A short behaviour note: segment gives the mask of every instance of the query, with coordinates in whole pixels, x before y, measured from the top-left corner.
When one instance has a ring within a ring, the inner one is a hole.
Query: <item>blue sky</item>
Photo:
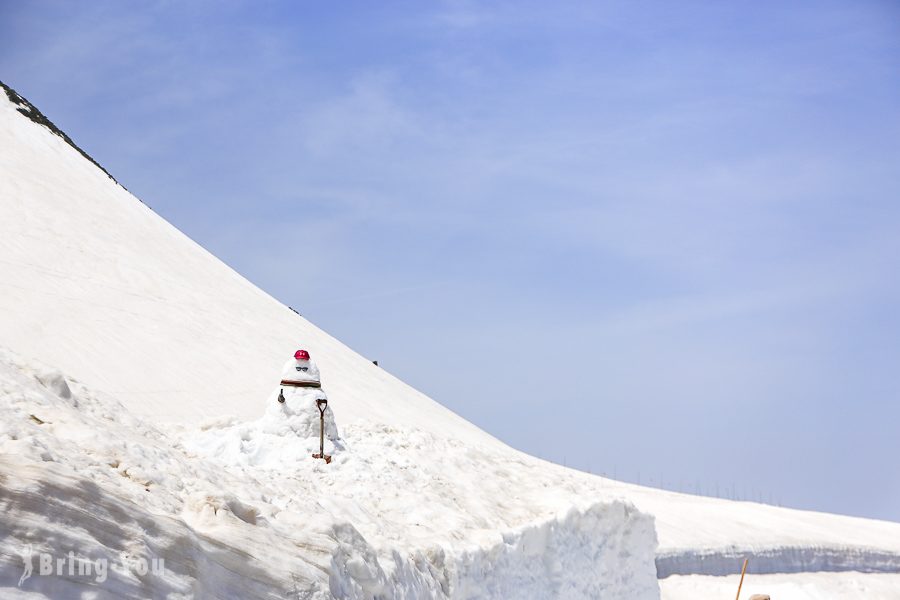
[[[282,2],[0,2],[0,77],[36,104],[138,197],[255,283],[386,368],[509,443],[555,462],[670,488],[769,499],[786,505],[900,520],[900,282],[900,8],[893,2],[444,2]]]

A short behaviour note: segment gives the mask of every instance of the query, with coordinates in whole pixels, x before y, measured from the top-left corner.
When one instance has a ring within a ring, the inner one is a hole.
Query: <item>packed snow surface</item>
[[[513,450],[356,353],[248,282],[154,213],[47,128],[28,119],[0,95],[0,343],[16,352],[2,355],[0,502],[4,509],[0,547],[4,595],[10,595],[21,574],[23,542],[31,542],[36,553],[73,551],[119,559],[148,555],[165,557],[168,572],[137,577],[123,566],[101,590],[138,597],[154,594],[248,597],[447,597],[653,597],[653,514],[658,542],[656,561],[660,575],[733,573],[745,554],[772,572],[830,569],[900,572],[900,525],[680,494],[624,484],[558,467]],[[277,405],[281,364],[300,347],[308,349],[321,370],[322,388],[293,388],[284,406]],[[21,588],[55,597],[86,590],[83,579],[32,577]],[[327,450],[335,456],[331,466],[307,456],[317,448],[315,401],[322,393],[328,395]]]

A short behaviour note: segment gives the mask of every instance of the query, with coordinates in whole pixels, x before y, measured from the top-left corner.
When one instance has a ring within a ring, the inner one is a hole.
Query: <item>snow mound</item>
[[[291,464],[308,459],[312,453],[319,453],[320,414],[316,401],[327,397],[322,390],[313,388],[283,388],[284,403],[279,402],[278,397],[282,390],[276,390],[266,402],[264,415],[257,420],[246,422],[231,420],[214,420],[202,424],[201,431],[185,439],[184,444],[187,449],[197,454],[217,459],[225,464],[249,466],[270,469],[290,469]],[[333,410],[327,406],[324,411],[324,427],[325,453],[334,456],[344,449],[338,433]]]
[[[134,416],[121,403],[58,371],[0,352],[0,504],[5,514],[0,526],[0,596],[16,594],[26,552],[36,565],[41,553],[64,559],[71,551],[75,560],[106,561],[110,565],[102,582],[93,575],[37,572],[22,582],[21,591],[53,598],[80,597],[101,591],[110,597],[371,598],[621,598],[654,600],[659,597],[654,560],[656,540],[653,519],[624,502],[589,502],[576,508],[535,471],[533,488],[511,489],[521,472],[514,458],[491,445],[477,447],[419,430],[355,424],[330,442],[339,450],[331,466],[309,457],[307,430],[273,427],[279,419],[289,422],[298,416],[281,414],[274,397],[258,421],[201,428],[154,425]],[[221,436],[230,442],[241,432],[249,432],[257,450],[233,454],[211,451],[202,444]],[[140,571],[140,563],[164,560],[161,571]]]
[[[321,385],[318,367],[310,360],[296,360],[291,358],[282,369],[281,385],[269,396],[263,416],[250,422],[242,422],[234,418],[215,418],[201,424],[201,431],[185,437],[184,445],[189,451],[218,460],[225,464],[283,470],[319,451],[320,438],[322,434],[326,454],[334,456],[344,448],[339,436],[332,408],[327,403],[327,396],[321,387],[302,387],[297,383]],[[325,401],[324,407],[320,411],[319,402]]]

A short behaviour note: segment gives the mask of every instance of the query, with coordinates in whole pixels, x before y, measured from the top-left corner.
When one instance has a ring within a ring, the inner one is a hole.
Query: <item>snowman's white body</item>
[[[290,385],[290,383],[319,384],[319,370],[311,360],[299,360],[291,358],[285,365],[282,371],[282,382],[268,400],[266,411],[261,420],[264,432],[281,436],[292,434],[302,438],[318,438],[320,426],[320,414],[316,401],[328,398],[321,388],[298,385]],[[339,439],[332,408],[326,407],[324,417],[324,436],[333,442]],[[278,401],[279,395],[283,395],[284,403]]]

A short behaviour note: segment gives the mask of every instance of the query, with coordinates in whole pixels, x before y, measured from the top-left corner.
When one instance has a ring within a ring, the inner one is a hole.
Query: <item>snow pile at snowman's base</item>
[[[277,390],[267,401],[263,416],[254,421],[244,422],[232,417],[209,420],[201,425],[200,432],[185,435],[184,444],[186,450],[194,454],[219,459],[227,464],[270,469],[283,469],[309,458],[311,454],[319,452],[320,414],[315,402],[326,395],[319,389],[299,388],[284,390],[284,402],[279,402]],[[332,409],[327,406],[324,411],[324,445],[326,454],[335,455],[344,448],[339,436]]]
[[[136,418],[112,398],[100,395],[50,369],[28,365],[0,351],[0,510],[0,595],[32,594],[54,598],[95,597],[386,598],[659,598],[654,562],[655,534],[652,519],[623,502],[573,504],[573,490],[559,488],[540,465],[490,446],[474,447],[417,430],[362,424],[345,427],[332,465],[308,457],[310,441],[293,430],[267,430],[267,414],[255,423],[214,426],[201,430],[161,429]],[[227,440],[216,453],[207,454],[203,447],[219,433]],[[41,575],[41,554],[64,563]],[[23,553],[32,558],[33,572],[18,586],[25,563]],[[97,571],[82,572],[86,562],[107,564],[102,579]],[[161,559],[162,570],[141,569]],[[253,443],[241,445],[241,434]]]

